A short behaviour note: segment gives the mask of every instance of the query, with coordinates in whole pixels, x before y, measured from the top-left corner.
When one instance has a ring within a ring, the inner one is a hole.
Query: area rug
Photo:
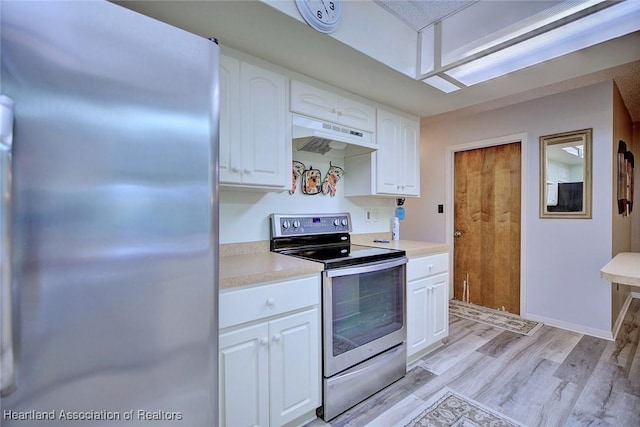
[[[543,325],[541,323],[524,319],[517,315],[476,305],[455,300],[450,300],[449,305],[449,313],[452,315],[472,320],[518,333],[524,335],[531,336]]]
[[[446,387],[438,392],[432,397],[398,421],[392,421],[394,417],[390,417],[386,412],[367,425],[367,427],[389,427],[390,421],[394,426],[403,427],[524,427],[524,425],[477,402],[461,395]],[[388,412],[395,410],[392,408]]]

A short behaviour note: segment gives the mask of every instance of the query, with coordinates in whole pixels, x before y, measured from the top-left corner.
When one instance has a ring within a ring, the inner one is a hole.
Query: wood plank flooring
[[[634,299],[630,307],[616,341],[608,341],[544,325],[531,338],[450,315],[450,334],[442,347],[412,364],[405,377],[328,423],[318,420],[309,423],[306,427],[362,427],[392,407],[399,414],[391,414],[390,419],[400,419],[445,386],[463,395],[473,399],[528,426],[591,426],[640,427],[640,299]]]

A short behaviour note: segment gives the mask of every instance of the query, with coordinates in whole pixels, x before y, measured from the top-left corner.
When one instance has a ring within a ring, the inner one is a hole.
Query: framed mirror
[[[540,137],[540,218],[591,218],[592,164],[592,129],[585,129]]]

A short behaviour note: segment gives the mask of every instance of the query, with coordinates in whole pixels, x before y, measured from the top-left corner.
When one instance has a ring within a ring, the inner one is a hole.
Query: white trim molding
[[[551,326],[582,334],[613,341],[614,339],[613,335],[611,331],[604,330],[586,327],[586,326],[558,320],[541,316],[527,314],[522,317],[528,320],[537,321],[545,324]]]
[[[616,339],[621,328],[631,303],[634,298],[640,299],[640,292],[630,292],[625,301],[619,313],[615,323],[613,327],[612,332],[613,339]]]

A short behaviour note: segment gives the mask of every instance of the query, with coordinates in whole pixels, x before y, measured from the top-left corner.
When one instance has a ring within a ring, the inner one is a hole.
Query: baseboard
[[[634,298],[640,298],[640,293],[631,292],[628,295],[619,313],[613,328],[612,330],[614,339],[616,339],[625,317],[631,303]]]
[[[528,320],[538,321],[547,325],[587,335],[612,341],[615,340],[611,331],[609,331],[586,327],[582,325],[566,322],[551,318],[530,314],[528,313],[521,316]]]
[[[409,369],[409,366],[426,355],[441,347],[443,344],[442,340],[438,340],[437,342],[433,343],[427,347],[407,357],[407,366]]]
[[[293,420],[288,423],[286,423],[284,427],[302,427],[315,420],[318,419],[315,410],[313,410]]]

